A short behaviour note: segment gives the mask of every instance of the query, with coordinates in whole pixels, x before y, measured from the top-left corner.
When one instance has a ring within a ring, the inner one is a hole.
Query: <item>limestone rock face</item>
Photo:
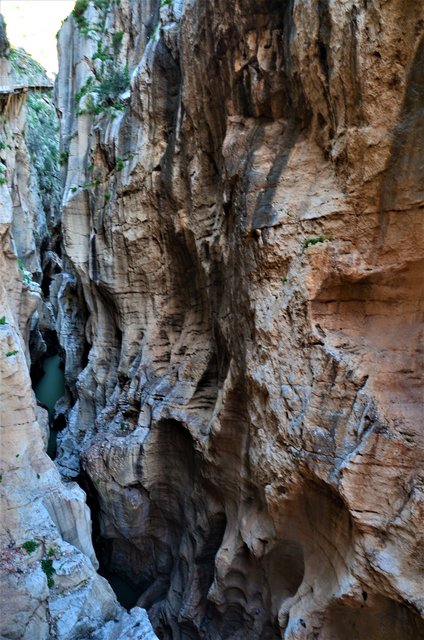
[[[41,286],[31,278],[41,270],[36,234],[40,237],[46,230],[33,168],[24,138],[26,122],[25,96],[1,94],[0,101],[2,119],[0,156],[2,163],[0,186],[0,511],[0,635],[3,640],[71,640],[92,638],[92,632],[101,633],[102,640],[118,637],[107,626],[108,621],[115,620],[118,628],[126,625],[130,629],[144,618],[141,609],[129,615],[120,607],[108,582],[96,573],[98,565],[92,544],[90,514],[82,489],[74,482],[63,483],[56,467],[45,451],[48,437],[48,413],[36,404],[29,373],[29,336],[38,309],[43,309]],[[155,638],[144,619],[143,633],[137,638]]]
[[[99,544],[108,567],[134,583],[160,637],[165,639],[414,640],[424,637],[422,580],[423,460],[421,373],[423,302],[423,170],[424,6],[420,2],[286,1],[262,0],[161,2],[123,0],[106,8],[100,2],[89,6],[82,26],[69,18],[60,33],[61,64],[57,88],[64,149],[69,153],[63,204],[63,238],[72,281],[61,301],[62,344],[69,352],[68,380],[77,401],[68,409],[69,424],[60,437],[58,463],[63,474],[76,478],[82,468],[98,512]],[[125,86],[126,65],[131,85]]]

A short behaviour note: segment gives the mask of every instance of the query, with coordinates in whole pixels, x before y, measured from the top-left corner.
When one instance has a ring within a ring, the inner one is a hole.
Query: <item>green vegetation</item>
[[[121,47],[124,34],[124,32],[122,31],[118,31],[113,34],[112,39],[112,45],[115,55],[118,55],[119,52]]]
[[[118,157],[116,161],[116,169],[118,172],[123,170],[124,166],[124,159]]]
[[[6,357],[11,357],[15,355],[20,351],[17,350],[14,350],[6,352]]]
[[[28,553],[32,553],[39,547],[39,543],[37,541],[33,540],[29,540],[24,542],[21,546],[21,548],[25,549]]]
[[[69,156],[69,152],[67,151],[61,151],[59,155],[59,163],[62,167],[64,165],[68,162]]]
[[[33,59],[31,55],[21,48],[11,48],[9,56],[13,72],[15,77],[24,76],[29,78],[33,77],[38,79],[40,75],[45,76],[46,72],[42,65]]]
[[[85,84],[76,94],[76,102],[78,106],[83,96],[87,96],[82,107],[77,110],[78,115],[88,114],[97,115],[106,111],[121,111],[125,109],[125,104],[122,103],[118,96],[128,90],[130,81],[128,67],[121,69],[115,69],[109,59],[109,65],[102,65],[103,73],[96,79],[93,77],[89,78]]]
[[[94,179],[96,180],[90,181],[89,181],[83,184],[79,184],[76,186],[71,187],[71,193],[76,193],[79,189],[84,190],[92,188],[95,188],[99,186],[101,182],[99,178]]]
[[[93,60],[98,59],[102,62],[105,62],[112,59],[112,55],[111,54],[107,48],[103,48],[102,40],[98,40],[97,43],[97,49],[93,56]]]
[[[55,583],[53,577],[54,573],[55,575],[55,570],[53,566],[53,560],[51,559],[43,559],[41,562],[41,567],[47,578],[47,583],[49,588],[53,587]]]
[[[25,137],[33,166],[35,167],[39,191],[44,211],[54,215],[58,213],[60,205],[61,185],[61,179],[59,166],[62,157],[59,153],[59,125],[55,107],[49,95],[40,93],[29,93],[27,97],[27,125]]]
[[[87,94],[91,91],[95,84],[95,78],[93,77],[89,77],[84,85],[76,92],[75,97],[76,104],[78,105],[82,97]]]
[[[109,202],[111,200],[112,194],[110,192],[106,192],[104,195],[105,203]]]
[[[161,0],[160,5],[161,8],[166,6],[171,5],[173,0]]]
[[[32,273],[27,270],[23,261],[19,258],[17,258],[17,261],[19,268],[22,272],[22,280],[24,284],[30,285],[32,281]]]
[[[0,163],[0,185],[6,184],[7,183],[7,179],[5,174],[6,170],[6,168],[4,164],[2,163]]]
[[[72,15],[77,25],[80,30],[86,29],[89,27],[89,23],[83,14],[84,14],[87,9],[89,4],[88,0],[76,0],[76,2],[72,12]]]
[[[102,96],[104,102],[109,102],[109,104],[118,97],[118,96],[129,88],[129,71],[127,66],[122,70],[110,69],[108,73],[101,81],[98,88],[99,95]]]
[[[102,11],[107,11],[107,8],[108,10],[110,4],[110,0],[94,0],[94,4],[96,8]]]
[[[75,6],[74,7],[72,11],[72,15],[76,18],[78,19],[79,18],[84,14],[87,9],[89,4],[88,0],[76,0]]]
[[[72,14],[79,29],[80,33],[86,37],[88,37],[93,33],[102,33],[104,29],[105,25],[107,12],[110,5],[110,0],[94,0],[94,6],[101,12],[99,25],[91,25],[84,14],[87,9],[89,4],[88,0],[76,0],[76,2]]]
[[[115,58],[119,53],[124,35],[124,31],[117,31],[110,37],[106,32],[106,23],[107,15],[110,5],[110,0],[94,0],[94,6],[99,12],[98,24],[90,25],[83,15],[88,6],[88,0],[77,0],[73,11],[73,15],[82,34],[88,37],[97,38],[96,51],[93,56],[93,61],[99,61],[100,65],[96,64],[93,69],[94,76],[89,78],[76,94],[77,115],[90,114],[95,116],[109,110],[111,117],[116,117],[117,112],[124,110],[125,106],[119,97],[123,93],[129,89],[129,74],[128,67],[121,68],[117,66]],[[81,101],[84,96],[87,96],[81,105]]]
[[[3,316],[1,317],[0,318],[0,325],[4,325],[7,324],[6,317],[7,316]]]
[[[320,236],[314,237],[309,238],[304,241],[303,246],[304,251],[307,247],[315,245],[319,243],[323,243],[332,239],[322,234]]]
[[[151,40],[156,40],[158,35],[159,35],[160,29],[160,22],[156,23],[151,32],[148,38],[149,42]]]

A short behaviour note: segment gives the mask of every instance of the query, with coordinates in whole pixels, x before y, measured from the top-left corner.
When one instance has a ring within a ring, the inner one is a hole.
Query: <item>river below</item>
[[[44,359],[43,364],[44,374],[33,390],[39,403],[47,407],[49,415],[50,431],[49,442],[47,452],[50,457],[54,460],[56,449],[57,432],[51,428],[54,415],[54,410],[56,402],[64,395],[65,388],[64,377],[64,373],[61,367],[61,361],[59,355],[55,355]]]

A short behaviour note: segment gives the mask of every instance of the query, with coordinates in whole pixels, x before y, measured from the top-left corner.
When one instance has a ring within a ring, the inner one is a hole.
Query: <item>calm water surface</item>
[[[44,374],[34,389],[37,400],[48,408],[50,426],[54,415],[54,408],[56,403],[64,394],[65,389],[64,380],[64,373],[60,366],[60,359],[59,355],[55,355],[44,360],[43,365]],[[47,452],[49,456],[53,459],[55,455],[57,432],[50,428],[50,434]]]

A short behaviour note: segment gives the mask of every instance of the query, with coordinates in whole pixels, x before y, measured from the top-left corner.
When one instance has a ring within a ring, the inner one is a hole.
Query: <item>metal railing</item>
[[[21,75],[11,75],[7,76],[0,76],[0,93],[11,93],[18,92],[25,89],[44,89],[44,90],[53,88],[53,82],[43,74]]]

